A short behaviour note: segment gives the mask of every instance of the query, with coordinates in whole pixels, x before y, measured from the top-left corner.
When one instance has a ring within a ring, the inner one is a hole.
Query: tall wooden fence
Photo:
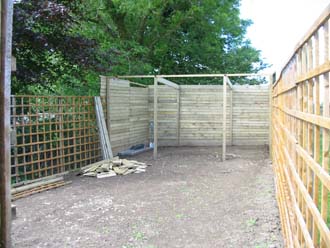
[[[12,96],[11,101],[11,179],[13,184],[59,173],[70,170],[73,170],[97,161],[101,160],[101,153],[95,113],[93,97],[66,97],[48,96],[44,97],[40,96]]]
[[[162,85],[158,89],[158,145],[163,146],[175,146],[186,145],[197,146],[222,145],[223,125],[223,85],[182,85],[177,89]],[[107,98],[108,129],[113,150],[117,152],[140,143],[146,144],[153,140],[152,132],[154,116],[154,99],[153,86],[142,87],[131,81],[114,78],[101,77],[101,95]],[[266,145],[269,141],[269,85],[245,86],[235,86],[231,88],[227,87],[226,127],[226,140],[228,145]]]
[[[330,221],[329,202],[330,178],[329,173],[330,149],[330,138],[329,73],[330,69],[329,50],[329,27],[330,5],[298,45],[293,55],[282,71],[280,78],[273,86],[272,131],[272,156],[276,179],[277,195],[280,211],[283,233],[287,247],[330,247],[330,236],[329,225]]]

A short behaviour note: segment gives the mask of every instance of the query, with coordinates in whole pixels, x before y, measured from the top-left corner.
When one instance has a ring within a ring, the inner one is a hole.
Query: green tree
[[[239,14],[240,0],[202,0],[141,0],[137,1],[129,0],[104,0],[94,1],[90,0],[84,2],[83,8],[90,10],[84,13],[89,17],[85,21],[83,33],[89,37],[94,37],[97,32],[99,41],[114,49],[118,54],[115,59],[115,64],[112,69],[112,74],[168,74],[201,73],[255,73],[266,67],[260,56],[260,52],[251,46],[250,41],[245,38],[247,28],[252,21],[240,19]]]
[[[254,73],[266,67],[260,56],[260,52],[251,46],[250,41],[245,38],[247,28],[252,22],[240,19],[240,0],[111,0],[39,1],[23,0],[14,7],[20,11],[15,13],[14,40],[14,50],[16,54],[18,63],[17,84],[13,84],[18,89],[22,89],[19,83],[42,90],[48,87],[53,92],[67,92],[72,93],[71,88],[80,88],[82,93],[97,94],[98,74],[120,75],[125,74],[169,74],[202,73]],[[31,32],[41,40],[36,48],[34,43],[35,37],[30,38]],[[23,20],[28,20],[22,29]],[[199,83],[190,79],[189,83]]]
[[[13,52],[17,59],[17,71],[14,75],[12,84],[14,93],[51,94],[95,94],[98,90],[95,83],[98,79],[98,74],[104,72],[110,63],[107,54],[103,53],[94,39],[88,39],[74,31],[74,27],[80,24],[80,2],[64,0],[59,1],[27,0],[17,1],[14,7],[13,42]]]

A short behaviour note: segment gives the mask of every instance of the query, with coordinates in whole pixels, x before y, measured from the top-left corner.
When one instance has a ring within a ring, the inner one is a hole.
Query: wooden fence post
[[[330,139],[329,130],[323,129],[323,145],[322,159],[323,157],[322,166],[325,171],[329,172],[329,153],[330,147],[329,143]],[[324,87],[323,92],[324,90],[323,107],[323,116],[327,119],[330,115],[330,111],[329,107],[330,103],[329,94],[330,93],[329,88],[329,82],[330,82],[328,72],[324,76]],[[322,183],[321,204],[321,214],[324,221],[327,222],[328,208],[328,194],[329,192],[326,186]],[[329,62],[329,24],[330,23],[326,22],[323,27],[324,31],[324,60]],[[321,238],[320,245],[321,248],[327,247],[327,245],[324,239],[325,238]]]
[[[111,111],[110,102],[110,97],[111,81],[112,79],[108,77],[106,79],[106,86],[105,88],[106,92],[105,97],[106,95],[106,101],[105,99],[106,105],[106,123],[109,136],[109,139],[111,143],[111,136],[110,138],[111,132],[110,133],[111,129],[110,115]]]
[[[221,136],[223,136],[222,153],[222,160],[225,161],[226,159],[226,116],[227,96],[227,89],[226,91],[227,83],[227,76],[224,76],[223,79],[223,133],[222,131],[223,135]]]
[[[273,76],[271,75],[268,80],[269,82],[269,142],[269,154],[271,160],[272,158],[272,89],[273,83],[272,85],[273,80]]]
[[[158,148],[158,91],[158,83],[157,76],[155,76],[154,79],[154,144],[153,153],[153,157],[156,161],[157,158]]]
[[[234,133],[233,128],[233,108],[234,110],[233,105],[233,88],[231,88],[230,91],[230,144],[232,147],[234,142],[233,140],[234,138],[233,131]]]
[[[179,85],[179,88],[177,90],[177,145],[180,146],[180,133],[181,125],[180,121],[181,117],[181,98],[180,100],[181,96],[181,88]]]
[[[13,1],[3,0],[0,5],[1,13],[1,57],[0,68],[1,72],[0,81],[0,114],[1,118],[0,125],[0,248],[9,248],[11,245],[11,194],[10,190],[11,186],[10,156],[10,99],[11,65],[11,57],[12,23]]]

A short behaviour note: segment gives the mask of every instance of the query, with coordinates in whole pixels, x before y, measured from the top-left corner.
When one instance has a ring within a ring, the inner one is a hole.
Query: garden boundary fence
[[[330,5],[297,46],[292,56],[282,71],[279,80],[273,85],[272,102],[272,157],[276,180],[277,196],[280,212],[283,234],[285,239],[286,247],[330,247],[330,237],[329,224],[330,220],[329,203],[330,178],[329,173],[330,151],[330,138],[329,73],[330,69],[329,56],[329,27]]]
[[[60,173],[71,170],[74,170],[102,159],[99,136],[97,128],[94,100],[94,97],[78,96],[11,96],[11,178],[12,184],[16,184],[22,181],[31,180]]]

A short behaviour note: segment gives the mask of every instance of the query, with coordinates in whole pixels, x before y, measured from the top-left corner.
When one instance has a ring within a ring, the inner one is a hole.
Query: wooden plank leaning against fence
[[[330,68],[329,51],[329,25],[330,5],[298,45],[293,55],[282,71],[279,80],[273,85],[272,100],[272,157],[276,180],[277,196],[280,212],[283,233],[287,247],[330,247],[330,232],[329,228],[330,222],[329,205],[330,177],[329,173],[330,151],[330,136],[329,75]]]

